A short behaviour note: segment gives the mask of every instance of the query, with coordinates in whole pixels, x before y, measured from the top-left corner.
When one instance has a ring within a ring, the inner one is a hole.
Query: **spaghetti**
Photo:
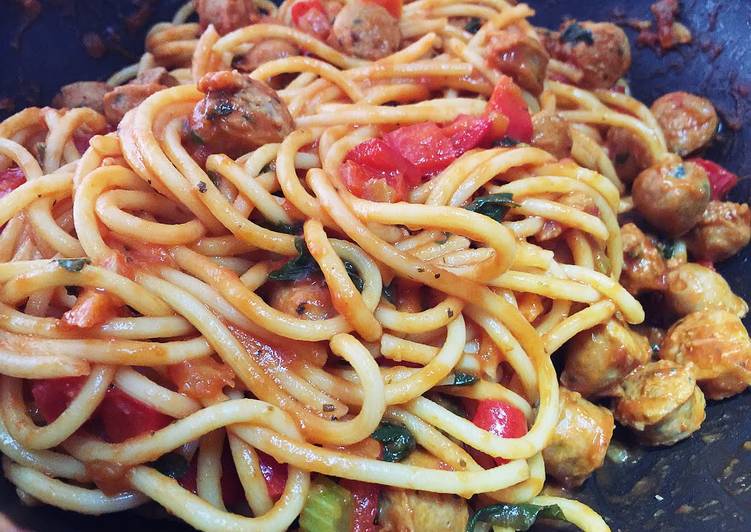
[[[491,58],[497,40],[511,37],[545,53],[528,6],[497,1],[416,0],[399,7],[400,45],[374,61],[353,54],[360,48],[307,31],[299,4],[315,15],[320,3],[300,0],[276,7],[264,0],[252,8],[264,18],[233,28],[189,22],[191,5],[150,31],[142,61],[113,75],[109,83],[120,86],[158,66],[168,68],[176,83],[149,91],[109,133],[104,116],[92,109],[29,108],[0,123],[0,166],[23,177],[23,183],[0,199],[0,305],[0,440],[4,473],[28,499],[87,514],[113,513],[153,501],[200,530],[285,530],[299,517],[302,528],[314,517],[313,494],[338,493],[322,476],[340,479],[346,497],[382,489],[459,495],[475,505],[528,503],[560,512],[559,516],[587,531],[609,530],[602,518],[581,503],[544,494],[546,452],[571,392],[561,394],[551,355],[580,333],[613,321],[638,324],[646,317],[640,303],[618,282],[625,265],[619,217],[627,184],[609,156],[601,131],[616,127],[642,146],[649,166],[672,160],[662,129],[648,108],[623,92],[576,87],[588,73],[572,63],[553,58],[538,90],[526,82],[527,69],[514,76],[522,91]],[[572,146],[565,158],[533,140],[530,117],[547,114],[568,124]],[[248,112],[245,138],[220,137],[210,120],[237,112],[232,96],[246,90],[265,98]],[[415,140],[406,133],[426,124],[420,134],[444,135],[456,149],[437,164],[434,144],[411,158],[402,148]],[[297,53],[265,60],[246,75],[229,72],[238,61],[273,39]],[[387,460],[383,428],[405,432],[418,449],[402,460]],[[477,421],[487,401],[499,403],[521,428],[514,434]],[[412,166],[360,158],[362,147],[389,144]],[[587,403],[603,420],[604,452],[614,424],[610,412]],[[458,520],[466,526],[468,507],[462,500]],[[486,129],[471,142],[466,139],[478,124]],[[233,495],[226,485],[231,476],[240,489]],[[171,462],[189,466],[177,472],[164,464]],[[270,138],[258,127],[273,121]],[[212,107],[215,93],[225,107]]]

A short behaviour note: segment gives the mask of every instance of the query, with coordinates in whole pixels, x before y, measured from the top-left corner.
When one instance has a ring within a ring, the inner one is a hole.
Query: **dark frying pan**
[[[751,392],[723,402],[709,402],[707,420],[696,435],[670,448],[633,450],[624,463],[609,461],[575,495],[601,513],[614,530],[633,531],[647,530],[678,531],[709,529],[731,531],[751,531]],[[0,59],[3,73],[0,79],[0,112],[3,116],[26,105],[48,103],[60,85],[83,79],[103,79],[116,69],[133,61],[141,53],[144,33],[152,23],[169,19],[183,0],[42,0],[42,12],[31,23],[19,0],[0,1]],[[631,86],[636,97],[648,103],[669,90],[687,90],[711,97],[722,115],[726,126],[722,141],[707,155],[743,177],[751,176],[751,127],[740,127],[751,119],[751,75],[746,67],[751,61],[751,4],[746,0],[683,0],[682,20],[694,33],[694,43],[662,55],[649,48],[633,47],[634,63],[631,72]],[[20,504],[13,488],[4,479],[0,481],[0,510],[23,528],[44,532],[71,531],[158,529],[167,532],[187,529],[186,525],[170,520],[150,521],[147,509],[93,518],[45,507],[28,508]],[[648,0],[624,0],[600,2],[581,0],[528,0],[537,10],[536,24],[555,28],[564,17],[599,20],[651,19]],[[751,302],[751,275],[747,265],[751,256],[749,249],[719,267],[737,293]],[[732,200],[748,202],[751,198],[751,181],[744,179],[731,195]],[[84,39],[97,45],[87,52]],[[628,29],[634,43],[636,34]]]

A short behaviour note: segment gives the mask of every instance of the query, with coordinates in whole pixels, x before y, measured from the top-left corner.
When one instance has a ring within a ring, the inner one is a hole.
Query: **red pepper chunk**
[[[133,398],[118,388],[110,388],[98,409],[96,414],[103,424],[107,440],[112,443],[118,443],[148,432],[153,432],[165,427],[170,423],[172,418]]]
[[[26,177],[22,169],[17,167],[11,167],[0,173],[0,197],[2,197],[14,190],[26,182]]]
[[[706,171],[711,188],[713,200],[722,200],[725,196],[736,184],[738,180],[737,176],[716,163],[702,158],[696,158],[688,160],[700,166]]]
[[[457,151],[451,141],[434,122],[424,122],[403,127],[386,134],[383,139],[406,160],[410,162],[419,172],[420,176],[435,174],[448,166],[451,162],[457,158]]]
[[[496,400],[481,400],[477,402],[477,407],[472,419],[472,422],[477,426],[500,437],[507,438],[518,438],[524,436],[527,432],[527,424],[524,414],[517,408],[507,403]],[[496,456],[495,461],[497,465],[502,465],[508,461]]]
[[[354,504],[354,508],[351,532],[375,532],[378,528],[375,523],[378,513],[379,500],[381,489],[381,485],[346,479],[342,479],[339,484],[351,493]]]
[[[527,143],[531,142],[533,134],[533,129],[532,122],[528,107],[523,97],[521,90],[510,77],[503,75],[495,87],[488,104],[488,110],[500,112],[508,118],[508,126],[505,134],[517,141]]]
[[[86,377],[65,377],[67,378],[47,379],[42,379],[31,381],[30,390],[36,404],[38,411],[48,424],[55,421],[75,398],[86,381]]]
[[[257,451],[261,473],[265,479],[269,494],[272,500],[276,501],[282,496],[287,480],[288,474],[287,465],[278,463],[274,458],[267,454],[260,451]]]
[[[331,23],[324,6],[319,0],[299,0],[292,5],[290,12],[293,24],[295,27],[321,40],[326,40],[331,30]]]

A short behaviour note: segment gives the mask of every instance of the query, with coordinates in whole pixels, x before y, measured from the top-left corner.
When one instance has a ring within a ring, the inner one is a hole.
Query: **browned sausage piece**
[[[751,211],[748,205],[729,202],[711,201],[698,222],[686,237],[687,247],[691,254],[698,259],[715,262],[724,260],[734,255],[747,245],[751,239]]]
[[[377,4],[355,0],[346,4],[336,16],[329,40],[332,46],[350,55],[370,60],[377,60],[396,52],[399,48],[401,37],[398,20],[391,15],[385,8]]]
[[[553,154],[556,158],[561,159],[569,156],[572,145],[572,141],[568,132],[569,123],[555,113],[544,111],[534,115],[532,119],[533,131],[532,145]]]
[[[299,55],[300,51],[294,44],[282,39],[269,39],[255,44],[247,53],[233,57],[232,66],[242,72],[250,73],[261,65],[267,62],[291,56]]]
[[[641,172],[633,183],[632,194],[635,208],[659,231],[671,237],[679,236],[689,231],[701,218],[710,200],[711,191],[706,172],[700,166],[689,161],[682,162],[678,159],[653,166]]]
[[[614,165],[614,167],[619,178],[626,183],[632,182],[637,175],[652,164],[652,157],[647,147],[642,140],[628,129],[616,127],[610,127],[606,135],[606,144],[610,158]]]
[[[162,85],[165,87],[172,87],[179,84],[178,80],[173,76],[163,67],[156,67],[147,69],[139,73],[135,79],[130,83],[135,84],[140,84],[144,85],[153,83]]]
[[[559,60],[573,64],[582,70],[583,76],[580,82],[581,86],[592,89],[599,88],[611,88],[627,71],[631,64],[630,44],[623,30],[614,24],[610,23],[585,21],[581,22],[571,21],[564,24],[558,34],[558,39],[547,39],[552,55]]]
[[[136,78],[126,85],[116,87],[104,95],[104,113],[110,125],[117,126],[127,112],[136,107],[149,96],[165,88],[178,85],[178,81],[162,67],[157,67],[142,71]]]
[[[616,393],[623,378],[636,367],[647,362],[651,355],[651,348],[646,338],[633,331],[616,319],[612,319],[605,323],[577,334],[567,345],[564,371],[561,375],[561,383],[568,388],[587,397],[609,395]]]
[[[288,110],[274,90],[264,84],[236,71],[223,71],[206,74],[199,82],[198,88],[207,95],[196,104],[189,122],[193,135],[202,141],[211,153],[225,153],[232,157],[237,157],[260,146],[270,143],[280,142],[294,129],[294,122]]]
[[[718,273],[711,269],[695,263],[684,263],[671,270],[667,277],[667,287],[664,293],[664,300],[670,310],[680,317],[686,316],[691,313],[705,310],[722,309],[742,317],[748,312],[748,306],[744,300],[734,294],[725,279]]]
[[[329,291],[323,282],[318,280],[302,280],[293,282],[275,283],[270,289],[269,304],[276,309],[301,319],[314,320],[322,320],[336,315]]]
[[[88,107],[102,114],[104,110],[103,102],[105,94],[113,88],[105,82],[83,81],[66,85],[62,87],[57,95],[52,99],[52,106],[59,108],[65,108]]]
[[[582,398],[580,394],[560,387],[560,409],[559,420],[555,430],[547,445],[543,450],[543,456],[547,473],[566,486],[577,486],[583,483],[591,473],[602,465],[614,428],[613,414],[605,408],[597,406]]]
[[[686,366],[667,360],[662,360],[641,366],[628,375],[622,384],[623,396],[618,399],[615,408],[615,417],[620,423],[633,429],[641,441],[648,445],[671,445],[687,437],[699,428],[705,417],[705,398],[696,384],[693,365]]]
[[[621,226],[624,264],[620,279],[621,284],[634,296],[646,291],[659,291],[665,289],[667,268],[663,255],[657,247],[653,239],[645,234],[633,222]]]
[[[253,0],[196,0],[196,12],[198,13],[201,31],[205,30],[210,24],[214,25],[218,33],[222,35],[254,23],[258,22],[260,15],[256,6]]]
[[[513,78],[515,82],[523,88],[536,95],[542,91],[549,57],[546,51],[540,43],[514,26],[506,30],[492,34],[489,39],[488,48],[488,62],[490,66]]]
[[[666,94],[655,100],[651,107],[652,112],[660,125],[663,131],[669,150],[679,155],[684,156],[697,150],[708,144],[714,136],[718,126],[718,117],[713,105],[708,99],[681,91]]]
[[[751,340],[743,324],[737,315],[723,310],[710,310],[690,314],[673,325],[668,331],[660,351],[660,357],[683,364],[693,363],[697,369],[697,381],[708,398],[719,400],[743,392],[751,383]]]

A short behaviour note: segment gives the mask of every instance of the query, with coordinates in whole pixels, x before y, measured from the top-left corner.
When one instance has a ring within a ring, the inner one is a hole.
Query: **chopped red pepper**
[[[375,523],[376,518],[378,514],[379,498],[381,490],[381,485],[346,479],[342,479],[339,484],[348,490],[352,495],[354,507],[351,532],[375,532],[378,528]]]
[[[266,482],[270,497],[275,501],[279,499],[283,493],[287,480],[288,473],[287,464],[280,464],[274,458],[267,454],[257,450],[260,468]]]
[[[0,197],[2,197],[26,182],[26,177],[22,169],[18,167],[11,167],[0,173]]]
[[[521,90],[510,77],[502,75],[491,96],[488,106],[489,110],[494,110],[500,112],[508,118],[508,126],[506,132],[507,135],[517,141],[528,143],[531,141],[533,133],[532,121],[527,104],[523,97]]]
[[[476,408],[471,421],[477,426],[487,431],[504,438],[518,438],[524,436],[527,432],[527,424],[524,414],[517,408],[507,403],[496,400],[481,400],[477,402]],[[501,465],[508,461],[498,456],[495,460],[496,464]]]
[[[700,166],[706,171],[710,183],[713,200],[723,200],[725,196],[736,184],[738,180],[737,176],[716,163],[702,158],[695,158],[688,160]]]
[[[386,9],[391,15],[398,19],[401,17],[402,9],[402,0],[365,0],[368,2],[380,5]]]
[[[299,0],[291,6],[291,16],[293,25],[302,31],[312,35],[321,40],[326,40],[331,30],[331,22],[324,6],[319,0]]]

